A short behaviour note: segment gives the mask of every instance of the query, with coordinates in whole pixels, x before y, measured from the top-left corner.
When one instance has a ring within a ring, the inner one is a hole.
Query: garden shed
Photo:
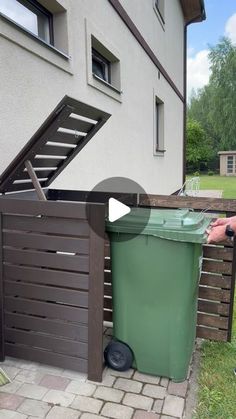
[[[220,175],[223,176],[236,176],[236,150],[232,151],[222,151],[218,152],[218,154],[220,157]]]

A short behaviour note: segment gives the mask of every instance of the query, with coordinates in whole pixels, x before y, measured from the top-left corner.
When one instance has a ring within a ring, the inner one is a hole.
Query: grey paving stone
[[[157,413],[161,413],[162,411],[163,404],[163,400],[156,400],[152,409],[153,411]]]
[[[180,383],[176,383],[172,381],[170,381],[168,388],[168,393],[174,395],[184,397],[186,396],[188,386],[188,382],[186,379],[185,381]]]
[[[21,381],[22,383],[35,384],[39,384],[39,383],[44,375],[44,373],[39,370],[21,369],[17,375],[16,378],[17,381]]]
[[[80,418],[81,414],[81,412],[76,411],[72,409],[66,407],[54,406],[50,411],[46,417],[46,419],[76,419]]]
[[[22,385],[22,382],[19,382],[15,380],[14,381],[1,387],[0,391],[3,392],[9,393],[12,394],[16,393]]]
[[[88,396],[92,396],[96,389],[96,386],[93,384],[79,381],[75,380],[72,380],[66,388],[65,391],[71,393],[79,395]]]
[[[108,419],[103,416],[89,413],[88,413],[83,413],[80,419]]]
[[[41,400],[46,393],[47,393],[48,389],[44,387],[34,384],[23,384],[19,389],[17,392],[17,394],[18,394],[25,397],[34,399],[39,400]]]
[[[160,385],[167,388],[169,383],[169,379],[165,377],[162,377],[160,381]]]
[[[82,396],[77,396],[74,400],[72,404],[71,403],[71,408],[77,409],[83,412],[94,413],[96,414],[99,413],[101,408],[103,404],[103,402],[99,400],[88,397]]]
[[[68,378],[84,382],[87,380],[87,374],[76,372],[78,371],[67,370],[63,370],[63,371],[61,375]]]
[[[64,407],[68,407],[73,401],[75,397],[73,394],[64,392],[65,391],[53,390],[52,389],[47,392],[47,394],[43,397],[43,401],[50,403],[56,404]]]
[[[133,413],[134,410],[132,408],[118,404],[112,403],[106,403],[102,410],[101,414],[110,417],[108,418],[119,419],[129,419],[132,417]]]
[[[137,371],[135,371],[133,378],[135,380],[140,381],[144,383],[157,384],[155,385],[159,384],[160,380],[160,378],[161,377],[157,376],[141,373]]]
[[[89,383],[93,384],[97,386],[101,386],[112,387],[116,379],[116,377],[114,376],[109,375],[105,375],[103,378],[102,382],[96,382],[87,380],[86,382]]]
[[[140,392],[142,388],[143,384],[137,381],[129,379],[121,378],[117,378],[116,383],[115,381],[114,388],[116,388],[122,390],[123,390],[126,392],[140,393]]]
[[[184,409],[185,400],[183,398],[171,395],[168,395],[165,400],[164,402],[163,411],[162,413],[166,415],[174,416],[180,418],[182,418],[183,413]]]
[[[45,418],[46,415],[49,411],[51,407],[51,406],[44,402],[30,399],[25,399],[21,405],[19,406],[18,411],[26,415],[30,415],[34,416],[38,418]]]
[[[171,416],[167,415],[169,416],[163,415],[162,414],[160,418],[163,419],[176,419],[176,417]]]
[[[142,395],[127,393],[124,398],[123,400],[123,404],[126,405],[133,407],[137,409],[151,410],[152,405],[153,403],[153,399]]]
[[[0,411],[0,415],[1,419],[27,419],[27,416],[23,414],[13,411],[14,410],[1,409]]]
[[[157,414],[152,412],[145,412],[142,410],[137,410],[134,415],[133,418],[134,419],[159,419],[160,417],[161,416]]]
[[[120,402],[124,394],[124,392],[120,390],[115,389],[106,387],[98,387],[93,397],[101,399],[105,401],[117,402],[118,403]]]
[[[133,368],[128,370],[123,372],[114,370],[109,368],[107,373],[113,376],[127,378],[131,378],[134,372]]]
[[[20,371],[20,369],[15,366],[5,365],[3,368],[3,370],[10,379],[11,380],[13,380]]]
[[[146,384],[145,384],[143,388],[142,393],[143,394],[149,397],[152,397],[156,399],[164,399],[164,398],[166,394],[166,388],[158,385]]]

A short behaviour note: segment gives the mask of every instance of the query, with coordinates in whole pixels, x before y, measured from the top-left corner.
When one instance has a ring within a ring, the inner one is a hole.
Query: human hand
[[[232,222],[236,222],[236,216],[231,216],[233,217],[223,218],[219,218],[213,222],[211,224],[212,227],[220,226],[224,225],[229,224]]]
[[[222,225],[211,226],[211,229],[207,230],[208,235],[207,242],[208,243],[218,243],[222,242],[226,240],[225,229],[225,224],[229,221],[225,221],[227,222]]]

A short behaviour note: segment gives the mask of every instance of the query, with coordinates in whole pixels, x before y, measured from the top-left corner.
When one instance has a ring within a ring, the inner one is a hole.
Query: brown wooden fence
[[[105,211],[103,204],[90,204],[86,211],[84,203],[41,202],[25,201],[0,198],[0,237],[2,253],[0,267],[1,303],[1,359],[6,355],[27,359],[88,373],[89,380],[101,381],[103,364],[103,286],[104,252],[103,240]],[[99,225],[100,237],[89,227],[94,224]]]
[[[235,280],[236,254],[236,243],[227,242],[217,245],[203,245],[203,263],[199,286],[198,309],[197,332],[197,337],[221,341],[230,341],[231,337]],[[227,215],[232,215],[236,213],[236,200],[207,198],[150,195],[147,197],[142,195],[138,197],[138,204],[141,206],[149,205],[159,208],[191,208],[197,210],[204,210],[208,208],[207,212],[224,213]],[[112,321],[112,274],[111,270],[109,240],[105,243],[104,302],[104,319],[108,321]],[[216,214],[211,215],[216,217]]]

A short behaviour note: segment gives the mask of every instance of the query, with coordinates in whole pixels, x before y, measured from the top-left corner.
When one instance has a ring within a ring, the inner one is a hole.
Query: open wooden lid
[[[28,173],[25,166],[25,161],[30,161],[33,167],[42,188],[47,187],[64,169],[96,133],[108,119],[111,115],[98,109],[78,101],[67,96],[65,96],[62,100],[16,157],[6,169],[0,177],[0,193],[29,190],[34,190],[34,186]]]

